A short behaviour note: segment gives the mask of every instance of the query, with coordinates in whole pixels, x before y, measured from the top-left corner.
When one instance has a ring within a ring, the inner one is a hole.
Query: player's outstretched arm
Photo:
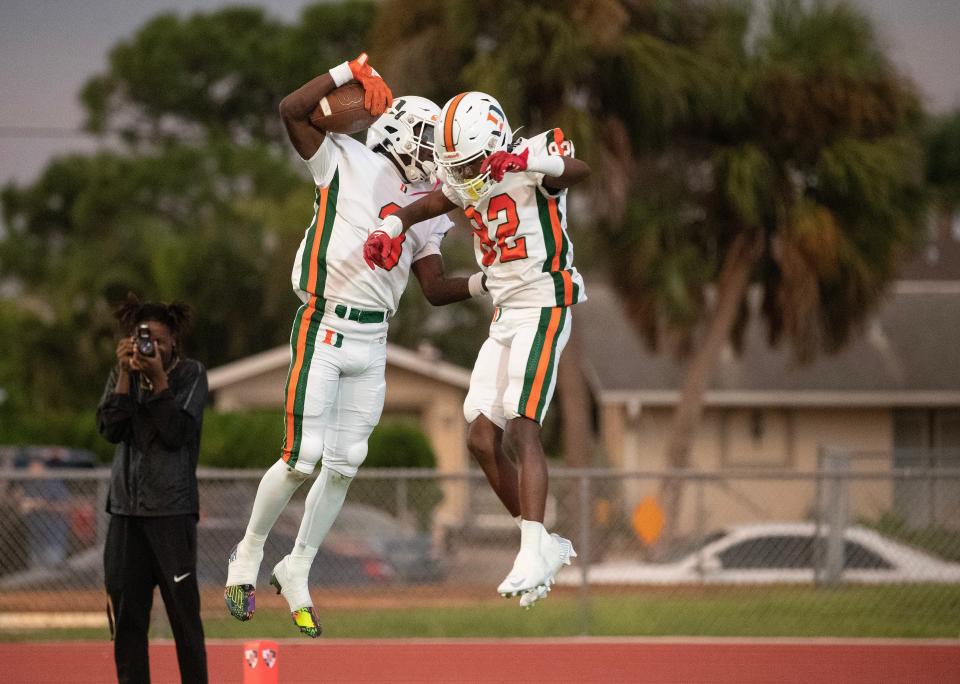
[[[433,306],[440,306],[468,299],[472,297],[481,297],[488,294],[485,284],[485,276],[479,272],[469,277],[447,277],[444,270],[442,258],[440,254],[432,254],[415,261],[412,265],[412,269],[418,280],[425,297]]]
[[[591,172],[589,167],[585,162],[570,156],[552,155],[530,156],[530,149],[526,148],[517,154],[503,150],[495,152],[485,159],[481,166],[481,173],[489,171],[492,179],[498,182],[502,180],[505,173],[527,171],[544,174],[542,183],[548,190],[560,190],[575,185],[588,177]]]
[[[559,176],[555,176],[544,171],[543,186],[552,190],[560,190],[578,184],[590,176],[591,170],[588,164],[580,159],[569,157],[552,156],[550,159],[556,159],[562,161],[563,168]]]
[[[398,210],[385,220],[384,225],[392,217],[396,217],[388,231],[393,238],[398,232],[404,232],[412,226],[423,221],[448,213],[458,207],[438,188],[414,202]],[[399,219],[399,224],[395,222]]]
[[[382,79],[368,63],[366,52],[349,62],[345,62],[316,77],[283,98],[280,104],[280,114],[292,145],[304,160],[312,158],[323,142],[326,132],[311,123],[310,116],[322,98],[337,87],[353,80],[360,82],[364,89],[364,106],[372,114],[378,116],[389,107],[392,101],[392,95],[389,88]]]
[[[457,207],[438,188],[414,202],[398,210],[384,219],[379,226],[372,230],[363,247],[363,257],[368,266],[373,269],[378,266],[387,270],[392,269],[397,263],[401,253],[406,230],[413,225],[446,213]]]

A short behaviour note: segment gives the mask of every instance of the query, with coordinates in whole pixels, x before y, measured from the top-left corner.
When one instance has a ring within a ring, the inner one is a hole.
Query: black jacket
[[[98,431],[109,441],[117,445],[114,455],[107,513],[134,516],[162,516],[186,514],[198,515],[198,493],[196,476],[203,412],[208,390],[206,370],[198,361],[183,358],[168,374],[168,389],[154,395],[140,386],[138,373],[132,373],[129,394],[114,394],[118,371],[112,370],[97,410]]]

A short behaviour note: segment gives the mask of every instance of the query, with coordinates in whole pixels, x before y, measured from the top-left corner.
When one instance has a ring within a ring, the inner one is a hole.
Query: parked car
[[[824,555],[827,541],[823,530],[818,540],[814,523],[741,524],[709,536],[697,548],[670,562],[650,563],[627,559],[613,560],[592,564],[587,571],[590,584],[733,584],[813,583],[815,562]],[[945,561],[861,526],[852,526],[845,529],[843,581],[854,583],[960,582],[960,564]],[[581,581],[580,573],[568,572],[558,574],[557,584],[574,585]]]
[[[95,455],[88,450],[50,445],[0,445],[0,470],[28,476],[20,479],[0,478],[0,577],[21,571],[33,565],[62,563],[69,555],[78,553],[95,542],[96,515],[90,482],[65,480],[56,474],[76,469],[90,469],[96,465]]]
[[[442,560],[434,551],[432,538],[429,534],[417,530],[412,524],[404,523],[383,510],[363,504],[347,503],[343,507],[325,542],[325,546],[342,551],[354,549],[382,559],[396,570],[398,579],[407,582],[426,582],[442,580],[446,573]]]
[[[36,590],[67,588],[85,589],[103,587],[103,549],[98,547],[91,547],[70,556],[62,566],[30,568],[0,576],[0,590],[8,591],[25,589]],[[348,586],[386,584],[396,579],[396,570],[383,559],[361,550],[345,553],[322,546],[311,568],[309,580],[311,586]],[[235,520],[205,519],[198,526],[197,578],[200,585],[221,587],[225,584],[228,555],[234,544],[244,535],[243,523]],[[267,583],[272,566],[294,546],[295,538],[282,532],[270,535],[265,546],[265,552],[259,580],[260,589],[272,591]]]

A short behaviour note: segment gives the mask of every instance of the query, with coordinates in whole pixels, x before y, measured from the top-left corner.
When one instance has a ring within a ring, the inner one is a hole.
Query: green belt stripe
[[[348,314],[348,307],[339,303],[334,310],[335,314],[339,317],[355,321],[361,323],[382,323],[386,317],[385,311],[375,311],[363,310],[351,307]]]

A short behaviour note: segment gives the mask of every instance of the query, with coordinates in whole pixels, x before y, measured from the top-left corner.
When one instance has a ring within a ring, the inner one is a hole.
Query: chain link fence
[[[889,635],[960,635],[960,471],[949,459],[890,469],[890,456],[824,450],[816,472],[725,471],[706,473],[552,469],[546,526],[572,539],[580,556],[559,573],[550,603],[570,605],[573,633],[798,635],[815,634],[826,611],[844,623],[843,634],[887,634],[877,623],[890,620]],[[467,609],[499,602],[494,589],[510,568],[519,545],[519,530],[478,472],[440,475],[433,470],[361,470],[311,572],[311,589],[319,607],[370,610],[426,607]],[[0,616],[45,611],[103,611],[102,549],[109,517],[104,511],[109,475],[108,469],[6,470],[0,471]],[[228,553],[243,533],[262,472],[203,469],[199,474],[201,507],[197,570],[206,618],[225,616],[221,599]],[[268,539],[260,580],[258,609],[283,611],[285,605],[268,591],[269,570],[294,544],[308,484],[294,495]]]

